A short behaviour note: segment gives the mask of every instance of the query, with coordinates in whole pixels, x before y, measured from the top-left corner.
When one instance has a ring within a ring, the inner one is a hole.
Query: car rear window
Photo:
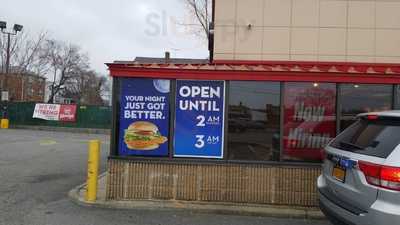
[[[382,158],[387,158],[400,143],[400,121],[398,118],[380,117],[381,118],[373,119],[361,118],[337,137],[330,145],[331,146],[342,150],[354,152],[365,155],[374,156]]]

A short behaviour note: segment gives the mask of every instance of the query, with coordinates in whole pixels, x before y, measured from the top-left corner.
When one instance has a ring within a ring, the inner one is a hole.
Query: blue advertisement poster
[[[119,136],[119,155],[124,156],[132,155],[149,156],[168,156],[169,118],[169,100],[170,84],[169,80],[151,79],[131,79],[121,79],[121,84]]]
[[[177,80],[176,99],[176,112],[174,142],[174,157],[218,158],[223,158],[224,136],[224,111],[225,81],[206,81],[184,80]]]

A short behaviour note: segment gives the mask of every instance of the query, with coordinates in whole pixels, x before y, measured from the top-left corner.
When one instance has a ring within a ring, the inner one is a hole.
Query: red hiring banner
[[[76,120],[76,114],[77,106],[75,105],[61,105],[60,108],[59,120],[61,121],[70,122],[75,122]]]
[[[323,154],[322,149],[336,134],[336,85],[329,83],[288,83],[285,85],[284,110],[284,159],[289,160],[321,161]]]

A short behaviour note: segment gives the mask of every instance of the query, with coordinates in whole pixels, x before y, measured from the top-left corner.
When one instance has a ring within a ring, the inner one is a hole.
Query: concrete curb
[[[110,129],[105,129],[87,128],[83,128],[65,127],[61,127],[43,126],[39,126],[21,125],[10,125],[10,128],[15,129],[22,129],[33,130],[48,131],[63,132],[78,133],[97,134],[110,134]]]
[[[71,190],[68,195],[73,202],[81,206],[118,209],[129,209],[152,210],[175,211],[180,211],[194,213],[201,213],[220,214],[233,215],[256,216],[284,218],[301,219],[315,219],[319,220],[326,218],[319,209],[315,208],[293,207],[284,206],[264,205],[232,203],[208,202],[193,202],[169,200],[146,200],[124,201],[112,201],[98,200],[95,202],[87,202],[81,194],[81,190],[86,188],[86,184],[82,184]]]

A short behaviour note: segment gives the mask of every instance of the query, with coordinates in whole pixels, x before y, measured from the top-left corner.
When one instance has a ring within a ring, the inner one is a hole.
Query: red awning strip
[[[346,82],[369,83],[400,83],[400,65],[396,64],[367,64],[345,63],[333,63],[289,62],[280,62],[244,63],[234,62],[230,63],[224,62],[219,62],[212,64],[142,64],[133,62],[128,64],[114,63],[107,64],[110,70],[111,76],[120,77],[146,77],[176,79],[202,79],[225,80],[259,80],[282,81],[300,81],[323,82]]]

